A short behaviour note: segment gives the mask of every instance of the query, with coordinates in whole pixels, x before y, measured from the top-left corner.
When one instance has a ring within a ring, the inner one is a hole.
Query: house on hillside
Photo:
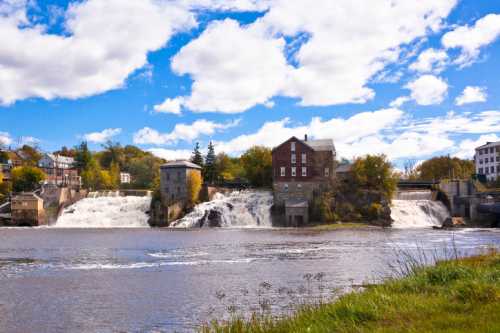
[[[59,186],[66,186],[74,188],[79,188],[81,185],[81,178],[78,174],[78,171],[75,167],[75,162],[73,158],[65,156],[52,154],[44,154],[38,163],[39,168],[41,168],[47,176],[46,183]]]
[[[302,141],[294,136],[287,140],[272,150],[273,184],[274,202],[276,207],[280,208],[284,211],[286,218],[286,225],[291,226],[299,226],[308,223],[308,214],[309,206],[313,199],[315,194],[325,190],[329,189],[335,176],[335,164],[336,150],[332,139],[316,140],[308,140],[307,134]]]
[[[130,173],[122,172],[120,172],[120,183],[123,184],[130,184],[131,182],[131,177]]]

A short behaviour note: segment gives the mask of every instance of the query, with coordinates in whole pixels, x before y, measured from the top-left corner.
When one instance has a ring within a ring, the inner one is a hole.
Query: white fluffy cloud
[[[479,56],[481,47],[485,46],[495,41],[500,35],[500,14],[489,14],[476,21],[475,26],[460,26],[442,36],[442,43],[445,48],[460,48],[462,52],[460,56],[456,61],[460,65],[465,66],[469,65]]]
[[[394,108],[398,108],[400,107],[407,102],[411,100],[412,99],[408,96],[402,96],[398,97],[390,102],[390,107]]]
[[[455,0],[428,0],[415,2],[378,0],[369,2],[345,0],[333,2],[329,0],[303,1],[276,0],[271,2],[265,15],[252,24],[242,26],[231,20],[213,23],[200,37],[187,44],[173,59],[172,69],[179,74],[188,74],[193,78],[192,94],[186,97],[185,106],[195,111],[241,112],[255,105],[265,103],[273,96],[279,95],[299,98],[302,105],[329,105],[347,103],[363,103],[374,97],[374,91],[366,86],[370,79],[388,64],[399,60],[401,46],[440,28],[442,21],[456,4]],[[284,35],[290,41],[285,44]],[[285,54],[290,62],[285,62]]]
[[[160,49],[176,31],[192,27],[196,24],[190,12],[174,3],[149,0],[133,0],[129,1],[113,0],[102,1],[94,0],[71,3],[65,15],[65,35],[48,34],[44,25],[34,25],[26,19],[26,1],[10,0],[0,7],[0,60],[2,67],[0,74],[0,103],[7,104],[30,97],[41,97],[49,100],[57,97],[74,98],[92,95],[121,87],[132,72],[146,65],[148,52]]]
[[[83,135],[83,138],[87,141],[94,143],[103,143],[109,140],[110,140],[115,136],[121,133],[122,129],[120,128],[107,128],[109,129],[105,129],[100,132],[94,132]]]
[[[162,104],[156,105],[154,107],[154,111],[160,113],[170,113],[180,115],[182,110],[182,105],[184,102],[184,98],[180,97],[177,97],[177,98],[170,99],[172,98],[167,98]]]
[[[485,102],[487,98],[486,88],[482,87],[474,86],[467,86],[463,91],[460,96],[456,97],[455,104],[459,106],[466,104],[478,102]]]
[[[422,105],[428,105],[439,104],[445,99],[448,89],[448,85],[445,81],[440,78],[433,75],[428,74],[421,76],[415,80],[407,84],[405,87],[411,91],[410,95],[412,99],[416,101],[417,104]]]
[[[411,64],[409,68],[414,71],[417,71],[423,73],[428,73],[430,72],[439,73],[443,70],[446,65],[448,58],[448,56],[446,52],[442,50],[438,50],[430,48],[420,53],[420,54],[415,62]]]
[[[193,151],[181,149],[176,149],[155,148],[151,148],[147,150],[158,157],[163,158],[169,161],[176,160],[185,159],[189,159]]]
[[[468,139],[462,140],[459,144],[457,149],[453,155],[460,158],[464,158],[471,159],[474,155],[476,148],[489,142],[493,142],[500,141],[500,137],[496,134],[489,134],[485,135],[481,135],[477,140]]]
[[[11,144],[12,144],[13,140],[9,133],[5,132],[0,132],[0,146],[4,145],[7,146]]]
[[[133,141],[137,144],[144,144],[165,145],[174,144],[180,141],[186,141],[190,142],[198,138],[203,135],[213,135],[214,133],[222,131],[238,125],[240,121],[239,119],[225,123],[217,123],[203,119],[200,119],[189,125],[180,123],[175,125],[174,129],[169,133],[161,133],[154,129],[147,127],[143,128],[134,134]]]

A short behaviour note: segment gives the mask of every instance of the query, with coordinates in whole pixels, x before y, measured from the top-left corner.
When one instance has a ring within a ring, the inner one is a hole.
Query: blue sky
[[[313,7],[306,1],[262,0],[143,0],[122,2],[118,0],[56,1],[0,0],[0,110],[0,142],[13,146],[21,142],[36,142],[43,150],[51,151],[87,140],[96,151],[108,139],[126,144],[135,144],[169,160],[188,156],[196,140],[204,146],[213,139],[217,150],[236,155],[256,144],[272,147],[292,135],[334,139],[340,156],[350,158],[369,153],[386,153],[397,165],[409,159],[418,161],[432,156],[446,154],[470,158],[476,145],[500,139],[500,2],[440,0],[412,2],[406,1],[343,1],[318,0]]]

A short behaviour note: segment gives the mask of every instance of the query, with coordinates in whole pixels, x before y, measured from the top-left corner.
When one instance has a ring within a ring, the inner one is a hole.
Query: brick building
[[[335,161],[336,153],[334,144],[332,139],[318,140],[307,140],[307,134],[303,140],[292,137],[272,150],[273,182],[274,202],[277,207],[281,207],[285,208],[286,224],[296,226],[308,223],[308,207],[313,199],[315,193],[318,193],[329,188],[335,175]]]

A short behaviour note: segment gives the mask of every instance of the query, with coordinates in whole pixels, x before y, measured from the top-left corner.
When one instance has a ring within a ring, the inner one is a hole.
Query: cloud
[[[0,146],[4,145],[7,146],[12,144],[13,142],[13,140],[9,133],[5,132],[0,132]]]
[[[94,132],[83,135],[83,138],[87,141],[94,143],[103,143],[107,141],[112,139],[115,136],[121,133],[122,129],[120,128],[109,128],[99,132]]]
[[[442,50],[438,50],[430,48],[421,53],[418,57],[416,62],[412,63],[409,67],[409,69],[415,71],[423,73],[427,73],[431,72],[435,73],[439,73],[445,68],[448,58],[448,56],[446,52]]]
[[[166,145],[174,144],[180,141],[184,141],[191,142],[203,135],[214,135],[212,134],[237,126],[241,120],[237,119],[226,123],[217,123],[203,119],[200,119],[189,125],[180,123],[175,125],[174,129],[169,133],[161,133],[154,129],[147,127],[143,128],[134,134],[133,141],[136,144],[143,144]]]
[[[171,2],[163,2],[150,0],[134,1],[109,0],[105,1],[93,0],[71,3],[65,13],[64,35],[49,34],[45,25],[33,24],[26,18],[27,2],[9,0],[6,5],[3,1],[0,10],[0,62],[2,66],[0,73],[0,103],[6,105],[31,97],[40,97],[46,99],[52,99],[57,97],[74,98],[89,96],[122,87],[130,74],[147,65],[147,53],[162,48],[174,33],[194,27],[196,23],[191,12]]]
[[[263,145],[271,148],[276,146],[292,136],[301,138],[307,133],[310,138],[319,139],[330,138],[334,139],[338,155],[342,157],[350,158],[367,154],[385,154],[392,160],[405,158],[422,159],[442,152],[460,150],[455,137],[465,134],[477,134],[482,135],[500,132],[500,111],[485,111],[477,113],[468,113],[458,114],[451,112],[444,116],[416,119],[400,110],[391,108],[368,112],[361,112],[349,118],[334,118],[326,120],[319,118],[312,118],[309,124],[295,125],[287,118],[278,121],[266,122],[257,132],[241,135],[227,141],[215,142],[216,150],[221,151],[234,155],[238,155],[254,145]]]
[[[456,97],[455,104],[459,106],[466,104],[478,102],[485,102],[487,98],[486,88],[482,87],[474,86],[467,86],[463,91],[460,96]]]
[[[473,63],[477,58],[479,56],[481,47],[485,46],[495,41],[500,35],[500,14],[488,14],[475,22],[474,26],[460,26],[451,31],[444,34],[441,41],[444,47],[449,48],[461,48],[461,55],[456,59],[456,63],[462,66],[467,66]]]
[[[402,106],[405,103],[411,100],[412,99],[408,96],[402,96],[398,97],[390,102],[390,107],[393,108],[398,108]]]
[[[182,110],[182,105],[184,102],[184,98],[180,97],[177,97],[177,98],[170,99],[172,98],[167,98],[162,104],[156,105],[154,107],[154,111],[158,113],[170,113],[178,115],[180,115]]]
[[[416,101],[417,104],[422,105],[428,105],[439,104],[444,101],[447,93],[448,88],[448,84],[440,78],[433,75],[426,74],[421,76],[415,80],[407,84],[405,87],[411,91],[410,95],[412,99]]]
[[[181,149],[175,150],[176,149],[155,148],[151,148],[146,150],[150,152],[156,156],[165,159],[169,161],[183,159],[189,159],[193,151]]]
[[[493,142],[500,141],[500,137],[495,134],[489,134],[485,135],[481,135],[477,140],[467,139],[461,141],[456,151],[453,156],[466,159],[472,159],[475,153],[475,148],[476,148],[489,142]]]
[[[184,106],[196,112],[214,111],[228,113],[242,112],[258,104],[264,104],[274,96],[285,96],[299,99],[301,105],[331,105],[349,103],[363,103],[373,98],[375,94],[367,85],[372,78],[389,64],[399,61],[401,46],[408,44],[432,31],[437,32],[441,27],[442,21],[456,4],[456,0],[406,2],[372,1],[361,5],[348,0],[336,1],[316,0],[313,7],[309,1],[291,1],[277,0],[269,3],[269,10],[253,23],[243,26],[230,19],[213,23],[196,39],[189,42],[172,60],[172,70],[180,75],[189,74],[193,80],[191,95],[185,97]]]

